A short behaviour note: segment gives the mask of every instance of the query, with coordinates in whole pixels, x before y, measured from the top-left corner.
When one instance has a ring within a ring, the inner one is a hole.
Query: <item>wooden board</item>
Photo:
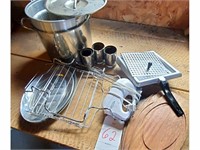
[[[12,56],[11,71],[12,69],[11,80],[12,84],[11,89],[11,127],[30,134],[61,144],[78,149],[94,149],[98,135],[100,131],[104,116],[102,111],[98,112],[90,128],[81,129],[77,128],[72,128],[65,122],[57,121],[50,119],[40,123],[30,123],[24,120],[20,114],[20,104],[22,96],[24,92],[24,88],[26,85],[35,74],[35,73],[49,69],[48,63],[35,60],[27,58],[16,56]]]
[[[104,20],[96,19],[91,19],[91,29],[92,39],[93,43],[97,41],[101,41],[106,45],[113,45],[117,47],[117,56],[122,52],[141,52],[151,50],[155,51],[167,61],[182,73],[182,77],[174,79],[169,81],[171,87],[184,90],[189,91],[189,44],[188,39],[183,37],[179,32],[175,32],[171,30],[157,29],[157,34],[154,28],[149,28],[145,26],[134,28],[136,26],[133,24],[129,24],[112,21],[109,22]],[[11,40],[12,43],[11,48],[11,52],[16,55],[28,57],[41,60],[50,61],[45,49],[41,42],[41,41],[37,33],[20,28],[14,32],[13,32]],[[117,72],[120,69],[116,67]]]
[[[68,129],[67,123],[59,121],[48,120],[45,122],[37,124],[27,123],[20,115],[19,109],[22,94],[23,94],[25,86],[32,77],[39,71],[48,69],[48,64],[50,60],[37,34],[37,33],[19,28],[12,32],[11,47],[11,113],[11,127],[51,141],[78,149],[94,149],[102,123],[104,115],[99,111],[92,125],[89,129],[77,130],[72,130]],[[113,44],[118,48],[117,54],[126,51],[135,52],[133,51],[155,50],[175,67],[184,74],[181,78],[174,79],[169,81],[171,90],[179,94],[188,100],[189,98],[189,43],[187,38],[185,38],[178,32],[161,29],[149,28],[145,26],[135,26],[134,24],[96,19],[91,19],[91,31],[93,42],[98,41],[102,41],[106,45]],[[117,65],[113,70],[106,69],[109,73],[115,74],[124,75]],[[187,135],[186,141],[183,145],[184,149],[189,149],[189,136]],[[150,92],[153,90],[146,90]],[[186,103],[187,106],[188,101]]]
[[[144,150],[153,149],[181,149],[184,142],[188,133],[189,120],[188,107],[188,100],[183,98],[178,93],[173,93],[176,99],[184,111],[184,115],[180,117],[177,117],[160,92],[147,98],[140,102],[135,113],[133,115],[129,122],[124,134],[123,139],[122,145],[122,149],[140,149]]]
[[[30,123],[26,121],[21,117],[20,112],[20,103],[22,95],[24,91],[24,87],[35,74],[35,73],[39,71],[43,71],[49,68],[48,63],[32,59],[22,57],[18,56],[12,56],[11,59],[12,60],[11,67],[12,72],[11,77],[12,86],[11,87],[11,127],[45,139],[61,144],[69,146],[74,148],[81,149],[94,149],[98,135],[100,131],[104,116],[102,112],[97,113],[96,117],[93,123],[89,129],[76,129],[70,130],[67,123],[60,121],[48,120],[44,122],[36,124]],[[190,98],[188,92],[174,91],[186,99]],[[188,146],[189,140],[188,138],[184,145],[187,150]],[[180,106],[186,105],[184,107],[188,108],[188,100]]]
[[[93,17],[112,20],[116,20],[121,21],[138,23],[157,26],[173,28],[181,29],[185,29],[189,27],[189,0],[178,0],[174,1],[170,0],[150,0],[152,1],[146,0],[127,0],[123,1],[117,0],[108,0],[108,2],[106,6],[101,10],[92,15],[94,16]]]

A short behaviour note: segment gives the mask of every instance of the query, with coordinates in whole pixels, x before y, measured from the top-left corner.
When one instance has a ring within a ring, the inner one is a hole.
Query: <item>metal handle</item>
[[[184,113],[182,109],[172,94],[170,90],[168,82],[164,79],[160,79],[160,84],[162,89],[165,94],[166,99],[168,103],[171,107],[178,117],[182,116]]]
[[[76,9],[77,5],[77,0],[74,0],[73,10],[74,9]]]
[[[33,31],[36,31],[33,26],[29,27],[25,25],[25,21],[27,21],[28,19],[30,25],[30,18],[22,18],[20,24],[21,22],[21,26],[26,29]]]

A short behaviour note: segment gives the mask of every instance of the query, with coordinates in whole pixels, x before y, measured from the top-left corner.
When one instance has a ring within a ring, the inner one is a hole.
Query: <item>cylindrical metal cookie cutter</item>
[[[105,63],[108,68],[113,68],[116,64],[117,52],[117,48],[115,46],[109,45],[110,46],[106,46],[104,50],[104,53]]]
[[[80,55],[83,65],[84,65],[89,68],[91,68],[94,64],[94,50],[90,48],[85,48],[80,51]]]
[[[95,58],[95,62],[98,64],[102,64],[103,62],[104,54],[103,50],[104,52],[105,45],[101,42],[95,42],[92,46],[93,51],[94,49]]]

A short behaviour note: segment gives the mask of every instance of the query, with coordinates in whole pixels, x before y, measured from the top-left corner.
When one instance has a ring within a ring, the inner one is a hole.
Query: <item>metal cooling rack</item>
[[[86,127],[90,127],[95,117],[96,113],[100,110],[104,110],[107,108],[102,108],[102,103],[106,95],[109,94],[109,91],[113,84],[120,87],[121,89],[125,89],[131,91],[130,87],[125,87],[124,85],[116,84],[115,81],[121,77],[117,76],[112,76],[105,74],[103,70],[96,68],[92,68],[92,70],[84,70],[64,65],[65,64],[53,64],[51,68],[45,73],[39,76],[34,77],[28,84],[25,88],[25,91],[22,97],[21,104],[21,114],[24,119],[30,122],[41,122],[49,118],[57,120],[61,120],[80,128]],[[122,103],[123,107],[126,108],[126,105]],[[124,102],[124,97],[120,99]]]

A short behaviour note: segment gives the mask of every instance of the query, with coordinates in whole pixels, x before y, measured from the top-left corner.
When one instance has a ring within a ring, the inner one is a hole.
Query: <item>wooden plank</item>
[[[30,31],[21,27],[18,27],[14,32],[13,30],[11,37],[11,53],[22,56],[27,57],[33,58],[41,60],[46,60],[50,61],[50,59],[45,48],[44,47],[38,34],[34,31]]]
[[[37,33],[20,28],[12,33],[11,50],[12,48],[11,65],[11,127],[18,129],[55,142],[79,149],[94,149],[102,123],[104,116],[102,112],[98,113],[92,125],[89,129],[77,130],[69,130],[65,122],[48,120],[45,122],[37,124],[28,123],[19,115],[21,97],[24,91],[24,87],[33,76],[39,71],[48,69],[49,65],[44,65],[49,62],[51,62],[41,42]],[[118,48],[117,54],[128,51],[131,52],[141,52],[147,50],[154,50],[169,62],[184,75],[180,78],[174,79],[169,81],[172,91],[175,91],[188,100],[189,98],[189,44],[188,39],[184,37],[180,34],[171,30],[148,28],[144,26],[138,26],[133,24],[97,19],[91,19],[91,26],[93,42],[100,41],[107,45],[113,44]],[[117,74],[124,76],[123,73],[117,65],[113,70],[106,69],[106,71],[116,75]],[[188,135],[186,141],[183,146],[183,149],[189,149],[189,137]],[[151,94],[151,90],[147,89],[145,92],[149,91]]]
[[[113,40],[114,40],[111,35],[111,37],[106,37],[108,35],[104,34],[108,31],[110,33],[116,33],[115,36],[120,36],[120,34],[117,35],[117,33],[122,33],[125,37],[125,33],[130,39],[130,35],[135,36],[141,36],[141,38],[146,37],[155,38],[159,40],[160,39],[175,41],[184,42],[188,42],[188,38],[184,37],[182,33],[180,31],[170,30],[172,29],[154,27],[152,26],[142,25],[131,23],[127,23],[116,21],[112,21],[100,19],[96,19],[92,18],[90,20],[92,37],[93,41],[94,42],[98,40],[100,41],[98,33],[94,33],[97,31],[101,32],[100,36],[104,42],[104,38],[109,38]],[[30,31],[21,27],[18,27],[17,29],[12,32],[11,43],[11,52],[14,54],[35,58],[43,60],[50,60],[38,34],[34,31]],[[131,44],[123,40],[124,44],[124,46],[129,45]],[[105,37],[102,37],[102,33],[105,36]],[[114,44],[117,41],[113,41]]]
[[[116,55],[118,55],[122,52],[141,52],[149,50],[154,50],[170,63],[177,69],[182,73],[182,77],[176,79],[170,80],[170,85],[175,88],[184,90],[189,91],[189,44],[188,39],[184,37],[179,33],[163,29],[157,29],[157,30],[150,28],[145,28],[145,26],[134,28],[136,26],[133,24],[127,24],[113,21],[109,21],[95,19],[91,19],[91,29],[92,39],[93,43],[97,41],[101,41],[106,45],[112,45],[116,46],[118,50]],[[20,28],[16,31],[12,33],[12,40],[11,49],[13,54],[42,60],[50,61],[47,53],[43,46],[37,33]]]
[[[129,22],[139,23],[143,24],[159,26],[166,27],[181,29],[185,29],[190,26],[189,25],[189,0],[178,0],[174,1],[170,0],[153,0],[149,1],[145,0],[127,0],[123,1],[119,0],[110,0],[104,8],[93,14],[93,17],[111,20],[115,20]]]
[[[167,61],[182,73],[182,77],[171,80],[170,79],[170,84],[171,86],[176,88],[181,89],[188,91],[189,89],[189,47],[188,42],[166,41],[168,40],[157,39],[145,37],[138,36],[130,34],[124,34],[126,33],[108,31],[104,32],[97,30],[95,30],[91,33],[94,35],[99,35],[97,36],[93,36],[93,41],[100,41],[104,43],[106,45],[114,45],[118,48],[117,55],[118,55],[122,52],[142,52],[150,50],[154,50],[156,52]]]
[[[35,73],[39,71],[43,71],[49,68],[49,63],[28,58],[12,55],[11,58],[11,115],[11,127],[34,135],[54,142],[72,147],[76,149],[94,149],[98,136],[99,132],[100,132],[104,116],[102,111],[98,112],[92,125],[87,129],[72,129],[67,126],[67,123],[61,121],[47,120],[44,122],[36,124],[27,122],[21,117],[20,112],[20,104],[22,95],[24,91],[24,87],[28,82],[35,74]],[[173,90],[188,100],[189,96],[189,93],[178,90]],[[183,146],[188,149],[189,138],[188,138]],[[182,104],[188,106],[187,102]]]
[[[11,69],[11,80],[12,84],[11,89],[11,127],[34,135],[54,142],[72,147],[78,149],[94,149],[98,136],[104,116],[102,111],[97,114],[93,122],[92,126],[88,129],[81,129],[77,130],[77,128],[73,129],[69,129],[69,127],[66,122],[50,120],[40,123],[30,123],[26,121],[21,117],[20,112],[20,104],[22,95],[24,91],[24,87],[37,71],[43,71],[50,67],[49,65],[45,65],[46,63],[41,61],[37,61],[32,59],[16,56],[12,56]]]
[[[183,147],[183,143],[187,143],[185,140],[188,135],[189,131],[189,106],[188,99],[185,99],[177,93],[173,92],[174,95],[178,101],[184,111],[184,116],[180,117],[177,117],[167,103],[165,99],[161,93],[151,96],[144,100],[139,103],[136,111],[125,130],[124,136],[122,142],[122,149],[180,149]]]
[[[95,30],[108,31],[124,33],[130,34],[147,37],[155,38],[160,39],[171,40],[175,41],[184,42],[188,41],[188,37],[187,37],[184,35],[182,30],[180,30],[176,29],[176,30],[164,27],[159,27],[150,25],[146,25],[129,22],[116,21],[103,19],[91,18],[90,21],[92,31]]]

